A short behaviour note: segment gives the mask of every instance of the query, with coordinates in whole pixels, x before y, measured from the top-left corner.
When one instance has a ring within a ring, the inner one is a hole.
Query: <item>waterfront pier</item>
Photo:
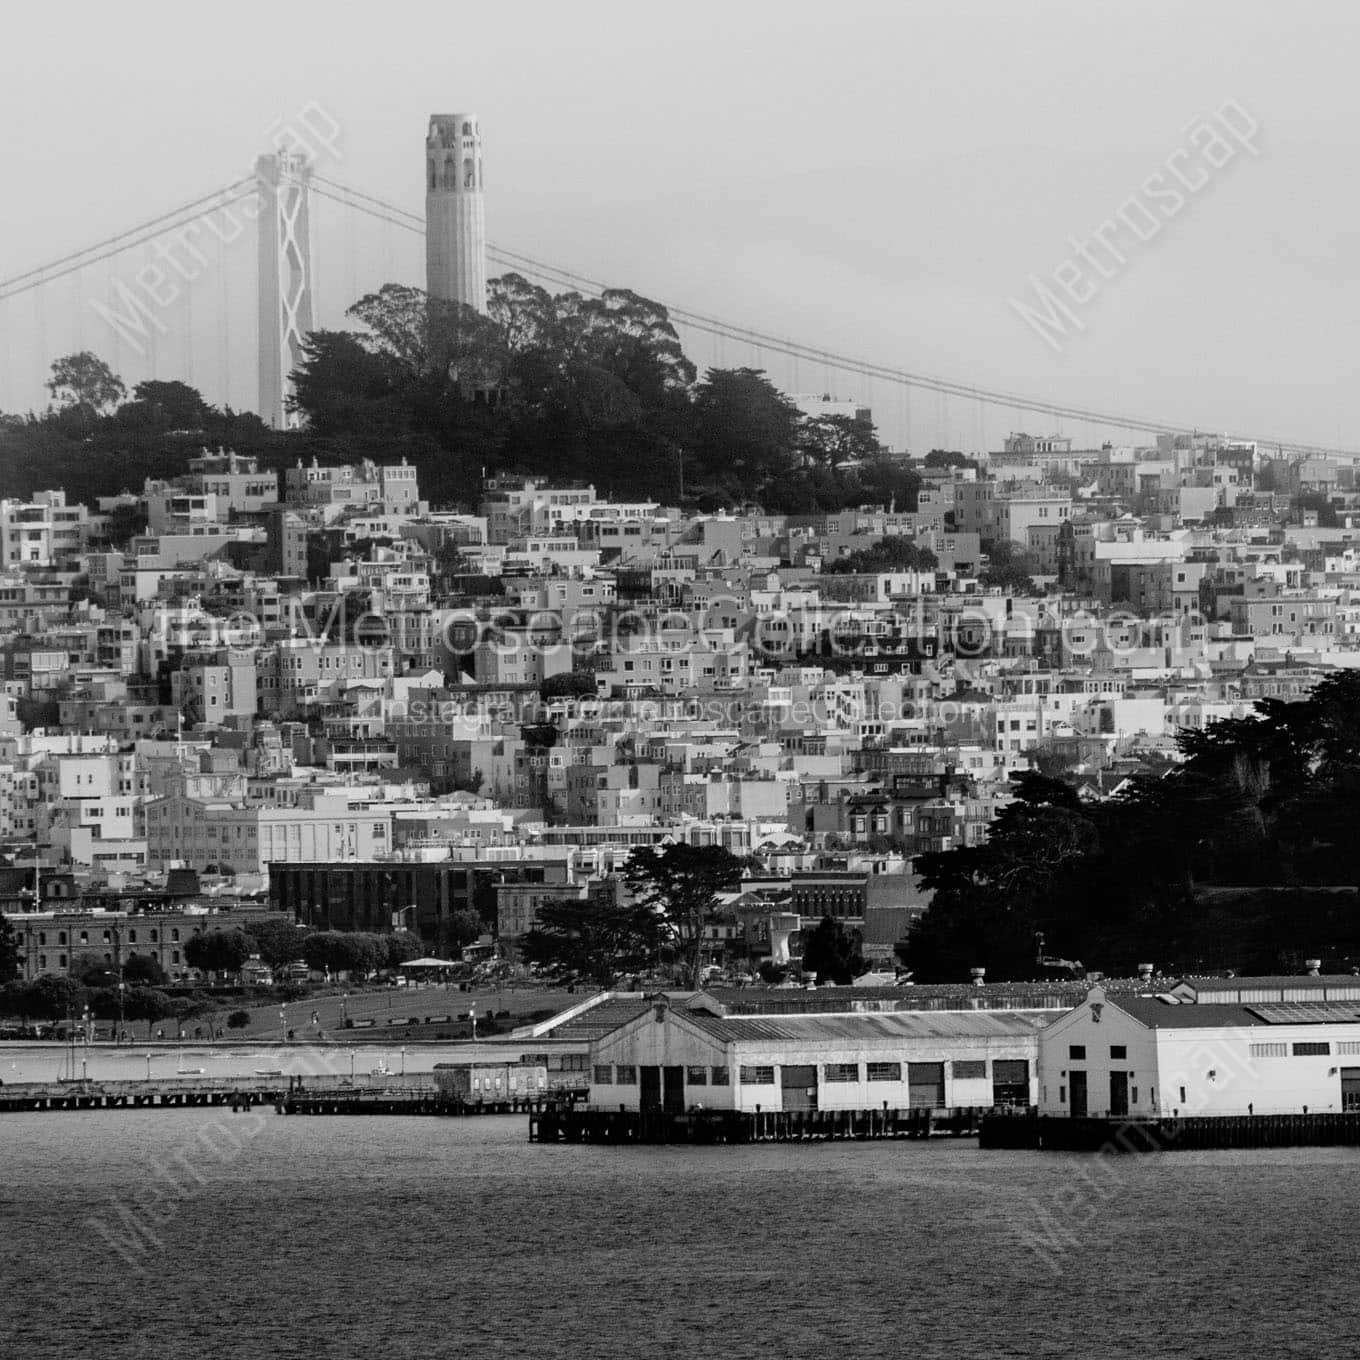
[[[1037,1115],[989,1114],[980,1122],[980,1148],[1124,1153],[1322,1146],[1360,1146],[1360,1111],[1342,1112],[1180,1117],[1153,1119],[1047,1117]]]
[[[920,1139],[938,1135],[969,1137],[977,1135],[983,1113],[979,1108],[931,1109],[802,1110],[776,1111],[706,1110],[681,1111],[556,1107],[529,1116],[529,1141],[543,1143],[654,1144],[741,1144],[765,1142],[820,1142],[842,1140]]]

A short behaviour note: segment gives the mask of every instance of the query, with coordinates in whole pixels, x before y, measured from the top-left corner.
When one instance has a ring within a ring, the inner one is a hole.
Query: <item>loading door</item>
[[[1360,1067],[1341,1068],[1341,1095],[1343,1111],[1360,1112]]]
[[[1029,1060],[997,1060],[993,1061],[993,1103],[998,1106],[1028,1106],[1030,1102],[1029,1075]]]
[[[909,1107],[914,1108],[943,1108],[945,1104],[944,1077],[944,1063],[908,1063]]]
[[[667,1066],[663,1069],[664,1085],[664,1108],[667,1112],[682,1113],[685,1107],[684,1070],[683,1066]]]
[[[781,1076],[782,1109],[786,1111],[793,1110],[817,1110],[817,1069],[815,1065],[785,1065],[780,1068]]]
[[[661,1070],[659,1066],[644,1066],[639,1067],[640,1088],[639,1093],[639,1108],[644,1111],[662,1109],[661,1083]]]
[[[1114,1117],[1128,1116],[1129,1111],[1129,1088],[1128,1073],[1124,1071],[1110,1071],[1110,1093],[1109,1114]]]
[[[1086,1071],[1072,1071],[1069,1078],[1071,1091],[1071,1117],[1085,1118],[1088,1112],[1087,1075]]]

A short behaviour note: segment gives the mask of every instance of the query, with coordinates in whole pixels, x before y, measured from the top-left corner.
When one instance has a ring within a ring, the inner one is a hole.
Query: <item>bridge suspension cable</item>
[[[213,193],[191,201],[87,248],[67,255],[0,281],[0,301],[19,295],[181,228],[255,192],[256,182],[254,176],[247,176]]]
[[[1183,433],[1213,427],[1133,416],[1002,392],[846,355],[774,335],[666,303],[669,316],[688,329],[864,378],[967,400],[1106,428],[1152,434]],[[256,192],[255,176],[245,176],[212,194],[198,198],[85,249],[0,281],[0,303],[173,231]],[[381,221],[423,236],[425,229],[423,218],[383,199],[314,173],[309,182],[314,193]],[[610,291],[605,283],[488,242],[487,253],[495,261],[549,283],[596,295]],[[1233,436],[1294,453],[1360,458],[1358,451],[1268,436],[1242,434]]]
[[[1184,422],[1150,419],[998,391],[886,365],[786,339],[677,306],[665,304],[670,317],[687,328],[862,377],[975,402],[1099,426],[1149,434],[1188,433],[1209,427]],[[555,284],[598,295],[609,290],[609,284],[487,242],[487,254],[496,261]],[[319,176],[313,179],[314,189],[319,179],[328,198],[423,235],[424,219],[388,201]],[[1262,435],[1231,435],[1293,453],[1359,457],[1358,451]]]

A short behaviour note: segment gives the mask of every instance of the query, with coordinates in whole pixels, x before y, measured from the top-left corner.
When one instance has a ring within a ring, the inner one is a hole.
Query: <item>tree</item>
[[[251,1022],[251,1014],[245,1010],[235,1010],[228,1015],[226,1023],[229,1029],[237,1030],[247,1028]]]
[[[802,964],[804,975],[815,974],[818,986],[830,984],[847,985],[866,970],[859,939],[847,931],[841,923],[825,915],[805,940]]]
[[[971,468],[976,469],[978,464],[976,459],[969,458],[958,451],[948,451],[941,449],[932,449],[926,455],[923,461],[925,467],[937,469],[956,468],[966,469]]]
[[[1312,511],[1316,513],[1318,526],[1322,528],[1334,528],[1338,526],[1338,518],[1336,510],[1329,497],[1321,492],[1306,492],[1297,496],[1293,502],[1296,512]]]
[[[128,990],[125,995],[124,1014],[128,1020],[147,1020],[147,1038],[152,1038],[152,1028],[155,1023],[173,1015],[174,1011],[171,1000],[165,992],[151,987],[136,987]]]
[[[132,537],[145,533],[148,526],[148,518],[145,511],[134,505],[117,505],[109,514],[107,524],[107,535],[109,543],[117,547],[124,547]]]
[[[841,414],[802,418],[799,430],[799,448],[804,458],[815,464],[831,468],[846,462],[862,462],[877,458],[882,452],[872,421]]]
[[[870,546],[827,564],[823,570],[829,574],[877,573],[899,571],[932,571],[938,566],[938,558],[930,549],[916,544],[913,540],[904,536],[887,536]]]
[[[166,973],[157,959],[152,956],[133,953],[128,956],[122,966],[122,977],[125,984],[135,985],[162,986],[167,980]]]
[[[787,473],[794,465],[799,445],[802,418],[796,406],[770,382],[763,371],[747,368],[731,370],[710,369],[694,393],[695,442],[702,472],[744,494],[753,494],[769,480]]]
[[[29,1008],[28,1013],[37,1018],[59,1020],[78,1015],[83,1011],[88,999],[87,989],[74,979],[54,976],[43,976],[28,984],[26,1002]]]
[[[719,846],[696,846],[680,842],[660,848],[640,847],[632,852],[622,874],[635,902],[658,915],[663,937],[671,944],[681,962],[685,985],[696,987],[699,981],[705,928],[715,921],[719,905],[717,893],[737,888],[746,862]]]
[[[385,937],[386,950],[385,967],[396,968],[401,964],[422,956],[424,952],[419,937],[409,930],[399,930]]]
[[[545,701],[561,697],[594,697],[597,692],[597,680],[593,673],[574,671],[567,671],[546,677],[540,688],[540,697]]]
[[[636,972],[648,966],[655,958],[661,936],[660,921],[655,912],[634,903],[622,904],[604,897],[547,901],[540,907],[535,927],[520,939],[521,957],[555,980],[570,982],[590,982],[606,988],[619,973]]]
[[[211,409],[197,389],[181,381],[146,380],[134,385],[132,400],[119,407],[117,417],[120,424],[138,425],[162,431],[202,431],[210,419]]]
[[[275,970],[303,957],[303,945],[310,932],[305,928],[290,920],[268,920],[251,924],[251,935],[261,960]]]
[[[100,414],[123,399],[127,390],[122,382],[103,361],[88,350],[56,359],[51,366],[51,376],[45,384],[57,405],[62,408],[77,408],[91,415]]]
[[[450,957],[459,956],[464,947],[477,941],[485,929],[480,915],[474,910],[464,909],[452,913],[448,919],[442,923],[439,930],[438,947]]]
[[[332,973],[345,972],[358,979],[387,965],[387,937],[368,933],[332,931],[311,933],[303,942],[303,957],[310,967]]]
[[[116,983],[117,977],[115,968],[103,955],[95,952],[85,952],[72,955],[68,971],[68,976],[87,987],[104,987]]]
[[[240,929],[224,930],[219,929],[192,936],[185,944],[184,955],[186,963],[206,973],[237,973],[251,956],[259,953],[255,940]]]
[[[22,969],[22,956],[17,937],[10,922],[4,915],[0,913],[0,986],[21,975]]]
[[[1031,595],[1038,593],[1032,577],[1037,571],[1038,562],[1034,555],[1010,540],[1000,539],[991,543],[988,550],[988,564],[979,575],[979,582],[986,587],[1000,587],[1008,594]]]

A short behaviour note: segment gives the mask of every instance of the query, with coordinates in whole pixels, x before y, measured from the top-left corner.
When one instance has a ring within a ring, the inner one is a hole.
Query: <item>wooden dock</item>
[[[915,1110],[875,1109],[847,1111],[762,1111],[698,1110],[686,1112],[609,1110],[596,1108],[553,1108],[529,1115],[529,1141],[545,1143],[648,1144],[745,1144],[765,1142],[819,1142],[843,1140],[921,1139],[939,1135],[976,1137],[984,1111],[979,1109]]]
[[[468,1102],[458,1096],[437,1092],[385,1092],[353,1091],[292,1094],[278,1102],[277,1112],[284,1115],[315,1116],[397,1116],[472,1117],[484,1115],[540,1115],[562,1100],[562,1094],[529,1096],[487,1101]]]
[[[1232,1116],[1196,1116],[1156,1119],[1077,1118],[1030,1115],[990,1114],[982,1120],[980,1135],[981,1148],[1121,1153],[1333,1146],[1360,1146],[1360,1111],[1340,1113],[1288,1114]]]
[[[214,1077],[121,1081],[88,1080],[0,1086],[0,1113],[67,1112],[114,1109],[134,1110],[227,1107],[238,1111],[268,1105],[281,1114],[318,1115],[432,1115],[527,1114],[586,1098],[585,1089],[556,1089],[538,1094],[487,1101],[469,1101],[457,1095],[438,1091],[426,1074],[384,1078],[378,1083],[327,1074],[305,1078],[281,1075],[245,1077]]]
[[[267,1079],[231,1079],[143,1081],[83,1081],[0,1086],[0,1113],[63,1112],[114,1109],[161,1109],[220,1106],[242,1109],[258,1105],[276,1105],[287,1093],[288,1078]]]

